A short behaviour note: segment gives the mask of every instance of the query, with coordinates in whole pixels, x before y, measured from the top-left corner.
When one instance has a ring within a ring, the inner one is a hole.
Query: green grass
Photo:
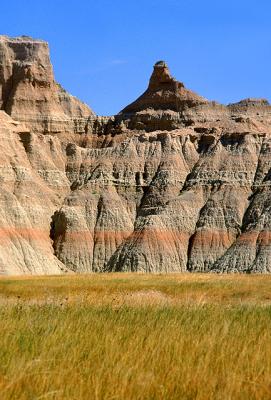
[[[153,276],[126,274],[0,279],[0,400],[35,399],[100,400],[159,399],[163,400],[196,399],[242,399],[247,400],[271,398],[271,276],[162,275]]]

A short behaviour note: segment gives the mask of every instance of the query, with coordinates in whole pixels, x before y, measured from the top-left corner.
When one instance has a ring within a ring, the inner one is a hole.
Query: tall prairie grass
[[[163,275],[159,276],[113,274],[109,275],[83,275],[79,276],[0,279],[0,400],[57,399],[64,400],[110,400],[143,400],[215,399],[236,400],[271,399],[271,276]]]

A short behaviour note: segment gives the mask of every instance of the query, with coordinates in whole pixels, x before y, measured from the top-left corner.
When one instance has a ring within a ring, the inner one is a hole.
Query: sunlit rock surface
[[[69,94],[55,82],[47,43],[27,37],[13,38],[2,36],[0,40],[0,178],[1,182],[0,257],[0,274],[49,274],[73,271],[78,272],[128,271],[151,272],[271,272],[271,107],[265,99],[248,99],[226,106],[208,100],[191,91],[171,76],[165,61],[156,62],[147,90],[138,99],[114,117],[97,117],[91,109]]]

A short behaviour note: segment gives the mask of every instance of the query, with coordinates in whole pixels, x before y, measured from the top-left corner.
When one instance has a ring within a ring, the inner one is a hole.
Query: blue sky
[[[265,0],[189,0],[126,0],[95,0],[60,0],[32,1],[15,0],[1,4],[1,33],[13,36],[24,34],[49,41],[56,79],[71,93],[87,103],[100,115],[110,115],[116,113],[145,90],[154,62],[161,59],[166,60],[174,76],[188,87],[211,100],[215,100],[225,103],[234,102],[246,97],[264,97],[271,100],[271,0]]]

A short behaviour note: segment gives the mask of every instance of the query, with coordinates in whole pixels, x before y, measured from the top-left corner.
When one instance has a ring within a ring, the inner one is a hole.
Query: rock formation
[[[1,36],[0,42],[0,141],[2,150],[0,159],[1,201],[0,240],[0,274],[41,274],[45,273],[121,271],[168,272],[202,271],[207,272],[271,272],[271,107],[265,99],[248,99],[226,106],[208,100],[185,88],[184,84],[172,78],[165,62],[156,62],[147,90],[138,99],[114,117],[97,117],[87,106],[69,94],[55,82],[47,43],[27,37],[11,38]]]

